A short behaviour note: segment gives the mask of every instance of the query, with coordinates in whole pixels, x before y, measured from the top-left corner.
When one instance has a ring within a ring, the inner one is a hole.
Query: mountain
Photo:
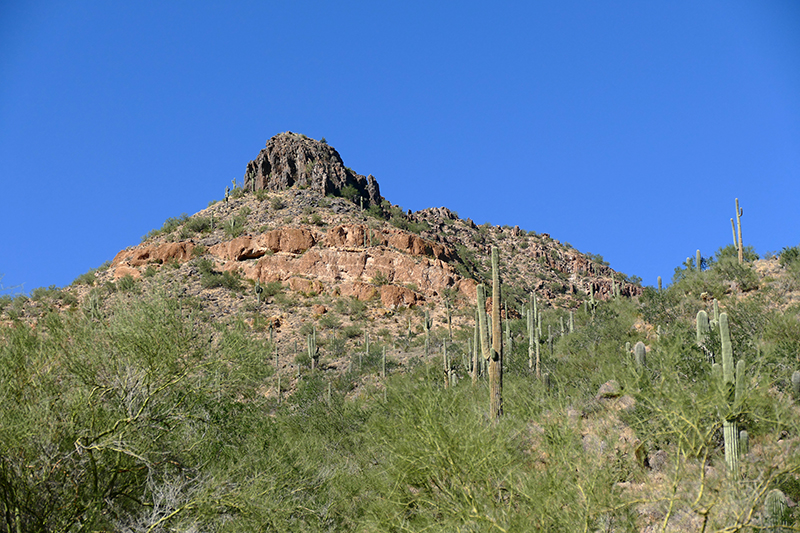
[[[532,293],[546,306],[575,310],[591,295],[599,300],[609,300],[616,290],[620,297],[638,296],[643,289],[623,275],[543,233],[486,224],[479,226],[444,207],[409,213],[380,196],[378,183],[373,176],[364,177],[345,166],[337,151],[325,143],[291,132],[273,136],[253,161],[247,162],[243,187],[234,187],[227,198],[190,217],[168,221],[162,229],[154,231],[140,244],[119,252],[108,269],[98,275],[98,283],[113,282],[129,276],[137,283],[154,283],[181,287],[182,294],[199,299],[214,319],[242,315],[242,310],[270,317],[278,344],[288,346],[304,341],[299,329],[354,298],[367,306],[374,330],[387,329],[395,333],[409,326],[402,314],[428,306],[436,324],[445,322],[448,308],[465,310],[474,307],[477,284],[490,281],[490,249],[495,245],[500,251],[505,303],[515,318]],[[226,273],[237,278],[246,292],[209,287],[211,276]],[[306,305],[280,305],[273,297],[257,298],[255,284],[286,292],[285,299]],[[453,327],[465,327],[473,318],[465,311],[449,319]]]
[[[516,531],[745,531],[797,525],[800,488],[800,246],[760,260],[750,247],[728,247],[678,266],[669,288],[649,288],[544,233],[472,223],[443,206],[411,213],[383,198],[376,180],[347,168],[334,148],[296,133],[275,135],[245,170],[244,181],[199,213],[173,218],[68,287],[35,288],[28,297],[0,297],[0,531]],[[489,408],[494,392],[490,363],[478,353],[479,286],[491,283],[491,248],[498,249],[502,306],[488,299],[484,311],[498,311],[503,414]]]

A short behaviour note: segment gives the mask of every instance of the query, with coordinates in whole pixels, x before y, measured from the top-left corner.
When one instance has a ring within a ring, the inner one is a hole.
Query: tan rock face
[[[309,230],[302,228],[284,228],[270,231],[260,236],[260,243],[273,253],[284,252],[298,254],[303,252],[314,246],[315,242],[314,236]]]
[[[120,265],[115,270],[113,275],[114,279],[119,279],[126,276],[126,275],[130,275],[134,280],[141,278],[141,272],[136,268]]]
[[[434,243],[406,231],[389,229],[385,230],[372,230],[362,225],[340,225],[329,229],[325,239],[325,244],[330,247],[344,247],[387,246],[409,255],[430,257],[442,260],[449,260],[453,258],[453,252],[448,248],[440,244]]]
[[[390,309],[394,309],[401,305],[406,306],[410,306],[418,303],[418,301],[416,293],[404,287],[400,287],[392,285],[384,285],[380,287],[380,295],[383,306]]]
[[[213,255],[222,259],[227,260],[241,261],[249,259],[254,259],[264,255],[267,251],[258,243],[259,239],[248,236],[241,236],[230,241],[221,243],[210,248],[209,252]]]
[[[292,277],[288,279],[288,284],[290,289],[298,292],[309,293],[321,293],[323,289],[323,284],[318,280],[313,280],[297,277]]]
[[[378,248],[367,250],[348,250],[325,248],[314,248],[299,256],[278,254],[261,257],[256,263],[243,266],[244,274],[248,277],[259,280],[264,283],[272,281],[287,281],[298,273],[318,280],[325,284],[343,282],[365,282],[380,276],[393,284],[415,284],[423,294],[433,295],[439,293],[446,288],[458,289],[460,279],[449,264],[436,260],[410,257],[390,250]],[[469,291],[473,287],[469,284],[464,284],[465,290]]]
[[[112,262],[112,268],[123,264],[136,267],[152,263],[162,263],[171,260],[175,260],[182,262],[189,260],[192,256],[195,245],[187,241],[173,243],[167,243],[128,250],[124,250],[118,253]]]
[[[356,298],[361,301],[369,301],[377,295],[377,290],[374,286],[360,282],[347,282],[349,283],[344,283],[339,286],[339,295],[346,297],[351,297]]]
[[[315,237],[309,230],[302,228],[285,228],[273,230],[257,236],[243,236],[213,246],[208,250],[211,254],[224,260],[243,261],[250,259],[255,259],[263,256],[268,252],[283,252],[296,254],[301,253],[315,245]]]

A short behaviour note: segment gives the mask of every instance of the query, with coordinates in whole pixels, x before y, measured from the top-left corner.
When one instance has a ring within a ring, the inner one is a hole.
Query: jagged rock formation
[[[248,162],[245,173],[244,188],[249,191],[262,190],[280,191],[289,189],[295,186],[312,190],[324,196],[329,195],[341,196],[343,188],[349,185],[355,188],[366,203],[380,205],[382,199],[377,182],[373,176],[363,176],[346,167],[337,151],[325,143],[311,139],[303,135],[287,132],[270,138],[255,160]]]

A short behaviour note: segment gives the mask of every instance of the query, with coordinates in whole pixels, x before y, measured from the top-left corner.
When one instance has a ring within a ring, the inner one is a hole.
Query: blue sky
[[[706,255],[731,242],[730,221],[736,196],[742,204],[744,241],[762,254],[800,243],[800,3],[791,1],[559,2],[223,2],[0,2],[0,269],[5,287],[62,286],[107,260],[171,216],[200,211],[243,171],[272,135],[288,130],[328,140],[356,172],[375,175],[385,198],[409,210],[444,205],[479,223],[507,224],[546,233],[583,251],[601,255],[616,269],[653,285],[698,248]]]

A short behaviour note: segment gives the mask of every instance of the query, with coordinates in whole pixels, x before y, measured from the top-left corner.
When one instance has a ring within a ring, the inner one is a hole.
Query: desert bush
[[[285,204],[281,197],[274,197],[270,199],[270,206],[273,210],[277,211],[283,209],[285,206]]]
[[[200,276],[200,280],[201,286],[208,289],[212,288],[223,287],[228,289],[237,291],[242,288],[240,276],[236,273],[230,271],[220,272],[214,269],[214,262],[210,259],[203,257],[195,260],[195,265],[197,266]]]
[[[180,227],[189,219],[188,214],[184,213],[177,217],[171,217],[166,220],[160,229],[153,229],[144,236],[142,238],[142,243],[150,239],[163,235],[168,235]]]

